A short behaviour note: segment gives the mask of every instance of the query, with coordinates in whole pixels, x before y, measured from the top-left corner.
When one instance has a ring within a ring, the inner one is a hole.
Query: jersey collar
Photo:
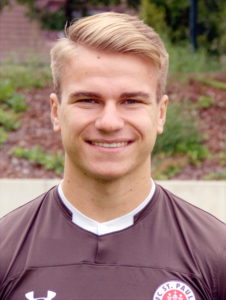
[[[147,206],[151,200],[155,192],[156,186],[153,180],[151,178],[152,182],[151,189],[148,195],[143,202],[130,212],[124,215],[106,222],[98,222],[88,217],[82,213],[76,208],[71,204],[65,196],[63,192],[61,182],[58,186],[58,193],[62,202],[69,210],[72,214],[72,222],[83,229],[93,233],[97,235],[101,235],[115,232],[121,230],[125,229],[130,226],[134,225],[134,216],[138,214],[143,208]]]

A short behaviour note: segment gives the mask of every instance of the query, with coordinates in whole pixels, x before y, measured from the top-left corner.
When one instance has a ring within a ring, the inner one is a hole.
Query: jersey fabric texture
[[[180,199],[157,184],[156,189],[151,202],[135,216],[133,225],[123,230],[99,236],[82,229],[71,221],[71,213],[63,204],[59,197],[56,187],[32,201],[8,214],[0,220],[0,300],[51,300],[198,300],[226,300],[226,225],[207,213]]]

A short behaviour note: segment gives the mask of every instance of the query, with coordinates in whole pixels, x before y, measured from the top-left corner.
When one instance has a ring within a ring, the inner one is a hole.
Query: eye
[[[76,101],[79,103],[81,103],[94,104],[98,102],[94,99],[90,98],[86,98],[84,99],[80,99]]]
[[[136,104],[141,103],[141,101],[136,99],[127,99],[123,101],[123,104]]]

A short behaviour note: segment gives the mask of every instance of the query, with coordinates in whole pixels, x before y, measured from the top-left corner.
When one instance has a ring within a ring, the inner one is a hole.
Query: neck
[[[136,177],[133,173],[113,180],[103,181],[86,175],[74,170],[69,170],[65,165],[65,173],[62,188],[65,195],[69,202],[81,212],[87,216],[99,222],[105,222],[115,218],[119,217],[128,213],[138,206],[139,204],[143,202],[148,195],[151,188],[150,171],[150,167],[140,170],[136,170]]]

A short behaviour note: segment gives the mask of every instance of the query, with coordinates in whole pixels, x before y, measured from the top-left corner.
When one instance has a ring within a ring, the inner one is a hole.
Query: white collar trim
[[[114,232],[125,229],[130,226],[134,224],[134,216],[142,210],[151,200],[154,194],[156,187],[154,182],[151,178],[152,183],[152,187],[149,194],[144,201],[133,210],[127,214],[124,215],[106,222],[98,222],[88,217],[82,213],[71,204],[66,198],[62,189],[61,182],[58,186],[58,192],[61,199],[64,205],[71,211],[72,215],[72,222],[84,229],[97,235],[101,235]]]

